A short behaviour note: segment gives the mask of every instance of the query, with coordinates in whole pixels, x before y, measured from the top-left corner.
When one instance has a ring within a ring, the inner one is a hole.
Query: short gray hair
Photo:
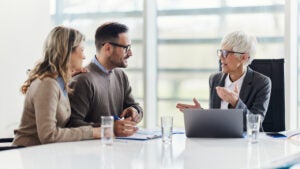
[[[244,53],[248,53],[249,56],[248,65],[251,64],[251,63],[254,58],[256,51],[256,47],[257,41],[255,36],[251,36],[242,31],[235,31],[228,34],[223,38],[221,42],[221,46],[225,46],[231,48],[232,48],[233,51],[238,52]],[[237,54],[238,56],[240,55],[238,54]]]

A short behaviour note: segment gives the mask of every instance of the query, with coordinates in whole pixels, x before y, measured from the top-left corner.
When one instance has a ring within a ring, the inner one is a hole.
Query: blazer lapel
[[[241,100],[246,101],[247,97],[248,97],[250,92],[251,92],[251,87],[253,76],[253,70],[251,68],[247,67],[247,72],[243,82],[242,87],[241,87],[239,96]]]
[[[216,89],[212,89],[215,90],[215,94],[213,100],[214,100],[213,104],[214,102],[213,108],[220,108],[221,106],[221,100],[216,91]],[[225,80],[228,74],[226,74],[222,73],[222,77],[221,75],[220,80],[219,79],[217,84],[216,82],[216,86],[213,87],[221,86],[219,87],[224,87],[225,85]]]

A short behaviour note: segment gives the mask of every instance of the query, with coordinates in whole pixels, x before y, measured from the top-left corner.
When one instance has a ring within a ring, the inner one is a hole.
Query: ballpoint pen
[[[119,116],[115,115],[113,115],[115,121],[119,120],[123,120],[125,118],[122,117],[121,119]]]

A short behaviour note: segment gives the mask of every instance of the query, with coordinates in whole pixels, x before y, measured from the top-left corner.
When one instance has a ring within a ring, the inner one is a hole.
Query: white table
[[[247,139],[221,139],[187,138],[183,134],[173,135],[173,143],[167,147],[162,144],[161,139],[157,139],[146,141],[115,140],[113,146],[106,147],[102,145],[100,140],[94,140],[75,142],[58,143],[31,147],[22,149],[18,149],[0,152],[0,169],[79,169],[87,168],[94,169],[143,169],[141,168],[149,169],[170,168],[174,169],[211,168],[239,168],[264,168],[276,164],[274,160],[279,159],[296,154],[300,152],[300,144],[286,139],[271,138],[264,135],[260,135],[260,140],[258,144],[249,144]]]

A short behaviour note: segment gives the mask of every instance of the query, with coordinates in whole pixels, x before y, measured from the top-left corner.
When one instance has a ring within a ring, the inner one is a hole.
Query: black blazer
[[[246,125],[245,118],[247,113],[260,114],[264,117],[267,111],[271,93],[271,82],[270,78],[262,74],[255,71],[248,67],[247,72],[242,85],[239,95],[239,99],[235,109],[243,109],[244,119],[244,130],[246,129]],[[224,87],[226,78],[228,74],[227,74],[221,72],[211,75],[209,79],[210,93],[210,99],[209,108],[221,108],[221,100],[217,94],[216,89],[217,85],[218,86]]]

